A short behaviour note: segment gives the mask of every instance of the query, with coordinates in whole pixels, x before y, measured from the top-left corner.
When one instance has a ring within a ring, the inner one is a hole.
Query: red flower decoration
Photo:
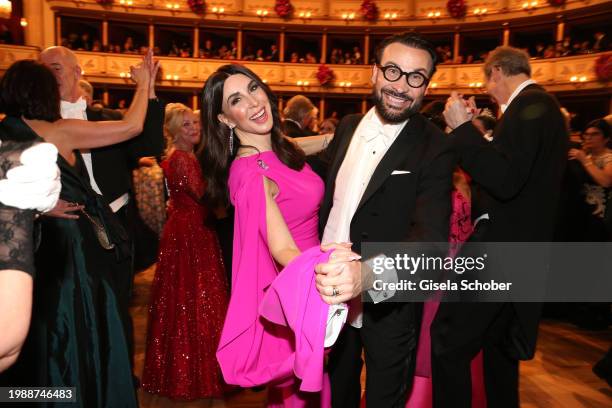
[[[206,4],[204,0],[187,0],[189,6],[192,11],[196,14],[204,14],[206,10]]]
[[[276,0],[275,8],[275,11],[279,17],[284,18],[289,18],[293,12],[294,10],[293,6],[290,1],[291,0]]]
[[[374,21],[378,18],[379,10],[376,4],[373,0],[364,0],[361,5],[360,10],[360,12],[366,20],[370,21]]]
[[[465,0],[448,0],[447,5],[447,9],[450,15],[454,18],[459,19],[465,17],[467,10],[467,6]]]
[[[102,6],[111,6],[113,4],[114,0],[96,0],[97,3]]]
[[[566,1],[567,0],[548,0],[548,3],[552,6],[559,7],[565,5]]]
[[[606,53],[601,55],[596,59],[594,69],[598,80],[603,82],[607,82],[612,81],[612,53]]]
[[[335,75],[332,69],[325,65],[326,64],[321,64],[318,69],[316,76],[318,80],[322,87],[323,86],[330,85],[333,80],[335,79]]]

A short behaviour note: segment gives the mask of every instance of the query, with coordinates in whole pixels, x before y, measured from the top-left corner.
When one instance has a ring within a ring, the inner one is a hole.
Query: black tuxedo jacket
[[[510,104],[494,130],[492,143],[485,141],[478,130],[469,122],[458,127],[452,133],[461,166],[490,196],[488,212],[490,219],[485,231],[479,235],[480,240],[488,242],[549,242],[553,240],[558,203],[562,181],[567,161],[568,136],[558,102],[540,86],[533,84],[524,88]],[[521,329],[522,341],[520,358],[530,358],[534,351],[541,306],[531,303],[514,303]]]
[[[420,114],[415,114],[410,119],[380,162],[370,180],[351,222],[350,237],[355,251],[360,252],[362,242],[448,242],[451,205],[452,174],[456,163],[454,152],[449,138]],[[332,207],[337,174],[344,159],[355,131],[363,115],[347,115],[340,123],[335,133],[335,138],[340,138],[337,151],[331,162],[327,176],[325,193],[320,211],[320,233],[324,231]],[[391,175],[394,170],[410,171],[408,173]]]
[[[284,120],[281,125],[283,132],[286,136],[296,138],[298,137],[313,136],[318,134],[313,132],[308,129],[303,129],[294,122],[288,120]]]
[[[160,156],[164,148],[163,128],[164,116],[164,106],[162,102],[156,99],[150,99],[145,120],[142,134],[130,140],[117,144],[91,150],[92,162],[94,177],[105,199],[110,203],[131,190],[132,180],[132,170],[136,167],[139,158],[149,156]],[[87,108],[86,114],[89,121],[121,120],[122,116],[119,112],[108,109],[95,109]]]

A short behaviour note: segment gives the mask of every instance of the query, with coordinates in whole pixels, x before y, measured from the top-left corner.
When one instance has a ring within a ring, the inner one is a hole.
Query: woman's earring
[[[233,153],[234,135],[234,128],[232,127],[230,127],[229,144],[230,157]]]

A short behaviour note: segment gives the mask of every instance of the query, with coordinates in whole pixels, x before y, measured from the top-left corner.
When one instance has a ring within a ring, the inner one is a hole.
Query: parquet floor
[[[580,330],[569,324],[560,322],[546,321],[541,324],[537,354],[533,360],[521,365],[521,399],[523,408],[599,408],[612,407],[612,388],[593,374],[591,368],[595,362],[605,354],[612,342],[612,329],[605,332],[592,332]],[[265,391],[257,392],[246,390],[228,396],[223,400],[201,400],[190,402],[178,402],[152,395],[140,390],[139,394],[140,406],[144,408],[182,408],[203,407],[252,408],[265,406]],[[154,274],[154,266],[136,275],[133,302],[131,312],[134,319],[136,360],[136,374],[140,376],[143,368],[146,334],[147,309],[150,292],[150,287]]]

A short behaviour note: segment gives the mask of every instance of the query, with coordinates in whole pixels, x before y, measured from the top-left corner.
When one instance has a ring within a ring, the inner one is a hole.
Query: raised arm
[[[329,144],[334,136],[333,132],[328,134],[295,138],[285,137],[299,146],[304,152],[307,156],[316,154],[325,149]]]
[[[594,164],[591,158],[587,156],[585,152],[579,149],[570,149],[568,155],[571,160],[578,160],[586,171],[597,184],[605,188],[612,187],[612,161],[608,162],[601,169]]]
[[[62,153],[79,149],[88,149],[112,145],[133,138],[142,132],[144,119],[147,111],[148,99],[150,88],[150,81],[155,80],[152,76],[157,72],[158,64],[153,62],[152,54],[150,51],[144,58],[141,64],[135,67],[131,67],[131,75],[137,86],[131,105],[122,120],[116,121],[93,122],[69,119],[56,121],[43,134],[46,140],[55,144]]]
[[[152,74],[149,87],[148,106],[142,132],[138,137],[130,141],[128,151],[131,158],[135,161],[144,156],[153,156],[158,157],[162,155],[165,147],[165,142],[163,133],[165,108],[165,103],[158,99],[155,90],[155,81],[158,65],[156,69]]]
[[[494,142],[487,142],[469,120],[455,127],[452,122],[448,122],[454,129],[452,133],[460,159],[460,166],[479,184],[498,200],[508,200],[520,192],[529,178],[546,139],[560,137],[560,133],[564,126],[560,111],[551,98],[546,93],[531,93],[526,96],[519,96],[508,109],[514,109],[515,115],[504,121],[503,131],[496,131]],[[465,107],[461,100],[450,98],[445,111],[445,118],[451,118],[450,114],[465,112]]]

